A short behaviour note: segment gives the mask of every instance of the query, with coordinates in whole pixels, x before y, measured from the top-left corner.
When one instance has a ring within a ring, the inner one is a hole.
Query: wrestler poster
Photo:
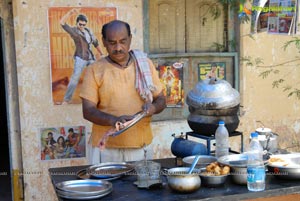
[[[86,130],[84,126],[73,126],[69,127],[64,127],[42,128],[40,129],[41,151],[41,160],[67,159],[72,158],[80,158],[86,156]]]
[[[167,101],[167,107],[183,107],[184,103],[184,99],[183,80],[183,71],[184,63],[178,62],[173,62],[169,64],[158,65],[157,69],[159,73],[159,77],[164,86],[165,90],[164,91]]]
[[[62,20],[70,27],[78,28],[79,27],[84,27],[80,33],[78,30],[71,32],[73,33],[82,34],[90,46],[90,51],[93,55],[92,57],[96,60],[100,58],[99,50],[93,46],[92,39],[97,39],[99,43],[99,47],[105,55],[106,51],[102,44],[102,33],[101,35],[102,25],[117,18],[117,9],[113,7],[103,7],[99,8],[91,7],[52,7],[48,9],[49,37],[49,42],[51,66],[50,65],[51,77],[51,84],[53,104],[58,105],[63,103],[72,104],[78,104],[82,102],[79,96],[80,89],[84,72],[85,64],[82,72],[77,73],[77,78],[75,78],[74,57],[76,46],[74,38],[77,36],[72,35],[63,28],[61,24]],[[68,96],[68,101],[64,101],[66,96]],[[72,79],[72,86],[69,84]],[[76,59],[76,64],[78,67],[78,63]]]

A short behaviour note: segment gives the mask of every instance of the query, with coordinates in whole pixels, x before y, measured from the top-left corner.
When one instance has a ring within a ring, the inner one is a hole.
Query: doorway
[[[6,103],[6,97],[5,76],[4,57],[3,44],[4,46],[3,36],[4,32],[2,24],[2,20],[0,17],[0,103],[1,101],[0,108],[0,154],[1,152],[0,161],[0,186],[1,186],[0,190],[0,194],[1,200],[6,201],[10,201],[12,200],[11,177],[11,173],[9,147],[8,127]]]

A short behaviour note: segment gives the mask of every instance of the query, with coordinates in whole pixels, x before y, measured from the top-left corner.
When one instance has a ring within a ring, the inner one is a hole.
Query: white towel
[[[135,86],[138,92],[141,96],[144,101],[147,102],[152,102],[153,100],[152,92],[156,90],[156,87],[153,85],[152,76],[149,65],[147,57],[147,54],[139,50],[132,50],[131,53],[135,62],[136,70],[136,82]]]

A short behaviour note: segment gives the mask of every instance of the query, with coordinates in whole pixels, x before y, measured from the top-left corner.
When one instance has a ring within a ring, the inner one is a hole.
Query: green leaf
[[[259,77],[262,77],[264,79],[273,71],[271,70],[267,70],[259,74]]]
[[[290,86],[286,86],[284,87],[283,88],[284,93],[285,92],[291,90],[293,88]]]
[[[272,85],[274,89],[275,88],[279,88],[279,85],[285,81],[282,79],[280,79],[276,81],[273,81]]]
[[[258,57],[258,58],[255,59],[255,63],[256,65],[263,64],[263,59]]]

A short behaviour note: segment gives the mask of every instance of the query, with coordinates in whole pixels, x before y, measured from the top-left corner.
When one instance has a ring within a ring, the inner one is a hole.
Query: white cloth
[[[138,92],[141,96],[145,102],[152,102],[153,100],[152,91],[156,90],[155,86],[153,85],[152,76],[148,62],[147,54],[139,50],[132,50],[131,53],[136,64],[136,82],[135,86]]]

